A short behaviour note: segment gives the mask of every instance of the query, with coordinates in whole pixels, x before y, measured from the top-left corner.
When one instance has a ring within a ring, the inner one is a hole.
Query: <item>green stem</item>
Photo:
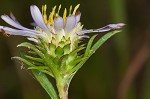
[[[68,99],[68,93],[69,83],[70,81],[64,77],[63,78],[59,77],[61,78],[57,78],[56,81],[57,86],[59,94],[60,99]]]

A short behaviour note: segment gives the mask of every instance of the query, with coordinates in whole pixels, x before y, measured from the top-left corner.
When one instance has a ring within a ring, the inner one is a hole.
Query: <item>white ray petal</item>
[[[30,25],[36,27],[38,26],[35,22],[31,22]]]
[[[119,29],[123,27],[124,26],[126,25],[123,23],[119,23],[117,24],[110,24],[98,29],[94,29],[84,30],[77,32],[77,34],[82,35],[86,33],[99,32],[107,32],[113,30]]]
[[[17,23],[21,25],[16,19],[16,17],[12,14],[14,13],[10,12],[10,18]]]
[[[4,21],[10,25],[19,29],[29,30],[29,29],[24,27],[19,23],[16,21],[15,21],[12,19],[7,15],[2,15],[1,17]]]
[[[11,18],[7,15],[2,15],[1,17],[5,22],[14,27],[20,29],[33,32],[38,33],[40,33],[34,30],[30,29],[29,29],[23,26],[17,21],[16,21],[14,16],[12,15],[10,16],[14,18],[13,19]]]
[[[64,21],[62,17],[58,17],[54,19],[54,28],[57,30],[55,31],[60,31],[64,26]]]
[[[76,16],[75,14],[76,20],[76,24],[80,21],[81,15],[81,13],[79,11]]]
[[[32,17],[36,24],[40,27],[45,31],[48,32],[49,30],[45,23],[44,22],[43,16],[42,15],[38,7],[34,5],[33,5],[29,7],[31,8],[30,9]]]
[[[42,34],[40,34],[30,31],[25,30],[21,30],[13,29],[8,27],[2,26],[0,26],[0,30],[3,30],[7,33],[5,34],[16,35],[24,36],[33,37],[42,37]]]
[[[74,15],[70,15],[72,16],[68,16],[66,20],[65,30],[68,32],[69,32],[75,27],[76,23],[76,19]]]
[[[78,39],[85,38],[90,38],[90,36],[86,35],[82,35],[78,37],[80,38]]]

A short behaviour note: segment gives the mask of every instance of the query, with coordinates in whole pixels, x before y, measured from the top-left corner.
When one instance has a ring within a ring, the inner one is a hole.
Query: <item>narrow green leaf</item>
[[[30,67],[27,69],[35,69],[39,70],[50,69],[46,66],[33,66],[35,67]]]
[[[73,56],[80,51],[86,48],[82,45],[80,46],[76,49],[72,51],[72,52],[68,55]]]
[[[30,43],[26,42],[20,44],[16,47],[26,47],[33,50],[34,51],[42,58],[46,58],[45,57],[42,52],[38,50],[35,46]]]
[[[39,55],[34,51],[29,50],[28,53],[32,55]]]
[[[81,46],[77,49],[76,49],[69,54],[68,55],[66,62],[67,65],[70,61],[71,61],[75,59],[76,59],[77,56],[79,51],[83,50],[85,47],[83,46]]]
[[[79,70],[82,66],[89,58],[91,56],[87,57],[84,57],[82,61],[77,65],[73,68],[71,68],[73,69],[69,71],[68,74],[70,74],[74,72],[78,72],[76,71]]]
[[[45,49],[43,46],[40,46],[36,45],[36,49],[37,47],[38,49],[39,50],[43,53],[47,53],[46,47]]]
[[[51,76],[51,77],[55,77],[54,76],[51,71],[50,71],[48,67],[44,66],[37,66],[35,67],[30,67],[27,69],[34,70],[38,70]]]
[[[41,72],[49,75],[54,78],[54,76],[50,71],[46,70],[41,70]]]
[[[122,30],[114,30],[116,31],[109,32],[102,37],[95,43],[91,49],[92,50],[95,52],[101,45],[105,42],[112,36],[121,31]]]
[[[43,59],[45,63],[43,63],[50,67],[51,70],[55,69],[53,67],[54,65],[52,59],[51,61],[51,56],[47,53],[44,54],[40,51],[33,45],[31,43],[25,42],[20,44],[19,43],[18,47],[26,47],[33,50],[34,51]]]
[[[58,73],[57,68],[55,67],[59,67],[53,62],[52,58],[53,59],[50,54],[46,53],[48,54],[45,54],[45,59],[44,59],[46,66],[48,66],[53,73],[55,77],[56,75],[57,77]]]
[[[28,47],[26,48],[31,49],[31,46],[35,46],[34,45],[28,42],[24,42],[16,46],[19,47]]]
[[[92,44],[94,40],[97,35],[93,35],[90,39],[87,45],[84,56],[87,56],[89,52],[91,49]]]
[[[46,91],[52,99],[59,99],[57,94],[53,86],[45,74],[37,70],[32,70],[32,72],[38,81],[41,85]],[[26,60],[20,57],[14,57],[11,59],[17,59],[21,61],[30,66],[33,66],[34,68],[34,65]]]
[[[59,98],[53,86],[45,74],[34,70],[32,71],[34,75],[39,82],[49,95],[52,99],[59,99]]]
[[[37,62],[44,63],[43,59],[34,57],[28,55],[24,55],[25,57],[29,59]]]
[[[93,46],[89,52],[88,50],[87,56],[84,56],[84,59],[76,66],[70,71],[69,72],[69,73],[73,72],[77,72],[77,70],[79,70],[83,65],[90,57],[102,44],[112,36],[117,33],[121,31],[120,30],[116,30],[116,31],[109,32],[100,38]]]
[[[13,57],[10,59],[16,59],[23,62],[29,66],[31,67],[35,67],[35,65],[34,65],[30,62],[23,58],[19,57]]]
[[[68,58],[68,54],[65,55],[60,58],[60,68],[61,68],[65,66],[66,66],[66,61]]]
[[[82,58],[78,58],[78,59],[70,61],[67,65],[68,66],[74,67],[72,66],[74,66],[83,60]]]

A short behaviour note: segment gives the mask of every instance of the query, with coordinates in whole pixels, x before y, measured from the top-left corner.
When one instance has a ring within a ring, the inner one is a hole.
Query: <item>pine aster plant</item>
[[[79,3],[74,9],[72,12],[72,6],[70,6],[68,13],[66,7],[64,10],[63,17],[59,16],[59,12],[61,8],[61,4],[56,11],[56,6],[54,7],[53,8],[49,16],[47,16],[46,11],[47,7],[46,5],[42,6],[42,12],[40,12],[39,8],[33,4],[30,8],[31,14],[34,21],[35,22],[31,25],[34,25],[34,29],[30,29],[23,26],[18,22],[12,14],[10,16],[6,15],[2,15],[1,18],[10,25],[14,27],[15,27],[15,29],[4,26],[0,26],[0,29],[3,34],[25,36],[28,40],[30,42],[24,42],[18,45],[17,47],[24,47],[28,48],[28,52],[27,52],[23,54],[19,57],[13,57],[13,59],[16,59],[21,61],[26,64],[27,64],[29,70],[30,70],[37,80],[46,91],[52,99],[68,99],[68,90],[71,80],[76,73],[95,51],[108,39],[115,34],[119,32],[120,32],[120,28],[122,28],[125,24],[121,23],[115,24],[110,24],[104,27],[97,29],[83,29],[83,26],[80,21],[81,14],[78,10],[79,6]],[[94,32],[108,32],[103,36],[94,44],[93,45],[93,41],[97,35],[92,35],[94,36],[90,37],[86,34]],[[56,80],[56,84],[58,91],[59,95],[58,96],[53,86],[47,77],[47,76],[51,76],[52,77]],[[86,38],[90,38],[88,44],[81,44],[81,41]]]

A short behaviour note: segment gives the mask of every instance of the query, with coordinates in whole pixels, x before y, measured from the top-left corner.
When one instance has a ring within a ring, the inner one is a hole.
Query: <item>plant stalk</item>
[[[57,86],[59,94],[60,99],[68,99],[68,93],[69,83],[68,82],[70,81],[64,78],[58,78],[60,79],[56,79]]]

